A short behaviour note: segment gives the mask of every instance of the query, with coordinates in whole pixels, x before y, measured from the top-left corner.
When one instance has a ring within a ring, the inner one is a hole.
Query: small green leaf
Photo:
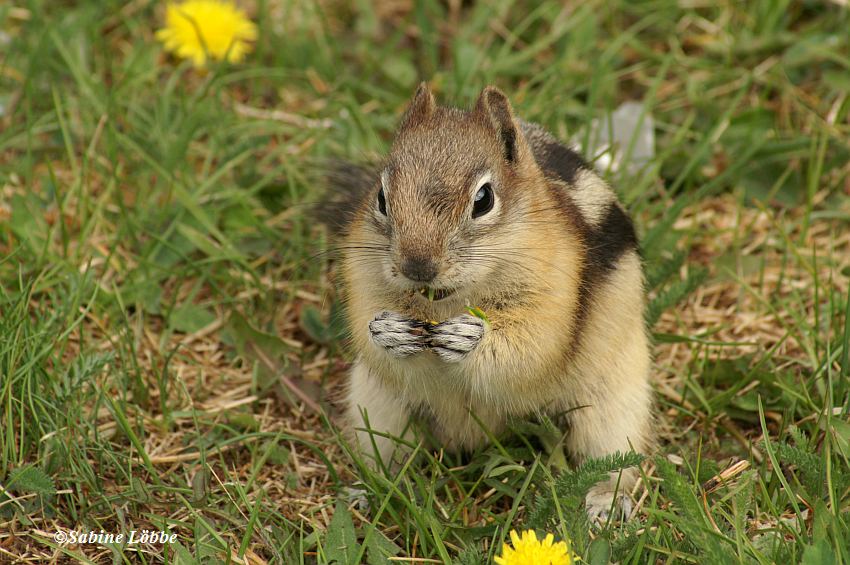
[[[807,546],[804,551],[802,556],[801,565],[831,565],[835,564],[835,554],[825,539],[822,539],[813,545]]]
[[[14,194],[11,199],[12,216],[8,221],[8,225],[20,242],[33,250],[41,248],[44,244],[45,234],[47,227],[44,221],[43,205],[35,194],[30,193],[26,195]]]
[[[528,470],[525,466],[517,464],[505,464],[497,467],[491,470],[487,476],[489,478],[494,478],[509,472],[516,472],[521,473]]]
[[[839,449],[845,457],[850,456],[850,424],[837,418],[832,418],[830,422],[836,443]]]
[[[177,331],[185,333],[194,333],[213,323],[216,319],[215,314],[205,308],[191,303],[187,303],[175,308],[172,312],[169,318],[170,326]]]
[[[586,554],[584,561],[590,565],[607,565],[611,559],[611,546],[607,539],[600,537],[592,542],[588,548]]]
[[[347,565],[358,565],[356,561],[360,548],[356,538],[356,534],[350,511],[344,504],[338,503],[326,534],[325,551],[328,564]]]
[[[209,491],[209,485],[211,474],[209,470],[205,467],[196,472],[192,477],[191,484],[193,494],[192,499],[193,504],[200,506],[205,505]]]
[[[17,469],[13,471],[6,488],[13,489],[20,493],[32,493],[44,496],[53,495],[56,493],[55,485],[52,478],[38,468],[33,466],[27,466]]]
[[[172,544],[166,544],[165,547],[169,547],[173,550],[172,561],[175,565],[191,565],[197,563],[197,561],[188,549],[180,543],[178,542]]]
[[[266,459],[269,464],[280,466],[285,465],[289,462],[291,455],[290,450],[273,440],[267,442],[265,447],[268,454],[267,454]]]
[[[130,483],[130,487],[137,500],[144,503],[150,502],[151,498],[152,499],[149,491],[145,483],[140,478],[133,476],[135,477],[131,477]]]
[[[477,546],[469,546],[459,554],[457,560],[455,561],[455,565],[488,565],[488,561],[482,551]]]
[[[233,259],[232,254],[216,242],[212,237],[201,231],[180,222],[177,227],[178,233],[190,241],[192,245],[208,256],[215,259]]]
[[[276,381],[278,376],[287,366],[286,354],[290,349],[279,337],[259,330],[253,327],[244,316],[235,311],[228,320],[227,331],[228,337],[232,339],[237,351],[241,357],[249,361],[257,361],[261,379],[260,385],[265,386]]]
[[[328,326],[321,320],[321,314],[318,309],[312,306],[306,306],[301,310],[300,323],[301,328],[318,344],[326,344],[330,339],[330,334]]]
[[[253,432],[258,431],[260,427],[260,422],[253,416],[255,415],[245,412],[229,412],[227,415],[227,419],[228,423],[236,428],[249,432]]]
[[[387,538],[383,534],[376,530],[369,538],[366,544],[367,552],[367,561],[368,565],[390,565],[393,563],[387,558],[396,556],[401,552],[400,548]]]
[[[140,268],[131,272],[127,277],[127,281],[120,289],[120,296],[125,306],[138,305],[150,314],[161,314],[162,290],[161,281],[154,275],[150,273],[147,269]]]
[[[648,305],[645,316],[649,327],[653,327],[663,312],[677,304],[697,289],[708,276],[708,269],[701,267],[696,267],[690,271],[686,278],[675,281],[662,290],[659,291],[654,299]]]
[[[813,506],[813,512],[814,518],[812,521],[812,539],[815,543],[816,548],[826,543],[829,538],[829,533],[833,528],[833,515],[822,499],[815,499]],[[817,550],[813,550],[816,554],[820,554]],[[825,549],[830,549],[827,545]],[[821,563],[821,561],[816,562]]]

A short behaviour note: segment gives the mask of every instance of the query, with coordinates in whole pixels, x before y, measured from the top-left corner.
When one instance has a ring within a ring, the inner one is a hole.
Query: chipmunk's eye
[[[378,193],[377,202],[379,212],[385,216],[387,215],[386,202],[383,188],[381,188]]]
[[[488,213],[493,208],[495,199],[491,184],[489,182],[482,185],[477,192],[475,196],[472,214],[472,218],[478,218]]]

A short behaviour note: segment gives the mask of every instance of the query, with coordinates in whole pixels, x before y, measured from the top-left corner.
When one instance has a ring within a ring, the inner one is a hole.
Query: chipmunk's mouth
[[[439,289],[427,286],[415,291],[425,298],[430,301],[438,301],[443,299],[449,296],[454,293],[454,289]]]

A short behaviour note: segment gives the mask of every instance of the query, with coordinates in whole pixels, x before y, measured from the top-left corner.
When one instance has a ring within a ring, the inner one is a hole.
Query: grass
[[[200,73],[165,56],[153,37],[164,9],[150,0],[75,3],[31,0],[0,7],[0,480],[0,562],[281,563],[489,563],[512,528],[534,526],[571,540],[588,563],[850,563],[850,293],[850,33],[850,14],[843,2],[589,2],[562,9],[559,2],[417,3],[260,0],[249,4],[261,37],[246,63]],[[545,125],[563,139],[589,140],[590,124],[625,100],[638,100],[655,121],[656,155],[638,174],[607,173],[637,220],[643,244],[654,334],[660,454],[646,461],[636,520],[590,531],[579,508],[584,491],[598,473],[625,463],[604,459],[563,473],[531,445],[548,430],[517,422],[517,434],[467,458],[418,445],[398,476],[371,472],[342,442],[333,423],[349,356],[342,341],[327,241],[305,213],[316,199],[321,160],[334,155],[361,161],[382,154],[415,83],[427,78],[442,100],[468,106],[484,84],[495,83],[508,92],[521,116]],[[56,544],[55,530],[99,531],[170,530],[179,536],[173,545]],[[339,490],[360,480],[370,507],[361,513]]]

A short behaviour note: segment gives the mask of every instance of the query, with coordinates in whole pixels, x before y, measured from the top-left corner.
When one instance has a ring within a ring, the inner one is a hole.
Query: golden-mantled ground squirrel
[[[424,416],[434,436],[450,449],[471,449],[487,442],[487,433],[503,432],[509,419],[545,414],[568,429],[565,445],[575,461],[629,450],[646,452],[652,445],[650,355],[644,319],[642,272],[633,225],[612,191],[579,156],[538,126],[517,119],[505,94],[493,87],[485,87],[472,111],[437,106],[428,86],[421,84],[406,112],[387,160],[376,172],[351,166],[335,174],[336,222],[342,237],[344,291],[356,358],[348,391],[348,413],[361,449],[389,461],[396,444],[386,436],[407,437],[411,416]],[[624,492],[634,484],[636,470],[595,486],[586,498],[590,518],[604,518],[615,502],[628,515],[632,504],[623,493],[615,497],[617,481]],[[471,305],[483,311],[487,321],[467,311]]]

